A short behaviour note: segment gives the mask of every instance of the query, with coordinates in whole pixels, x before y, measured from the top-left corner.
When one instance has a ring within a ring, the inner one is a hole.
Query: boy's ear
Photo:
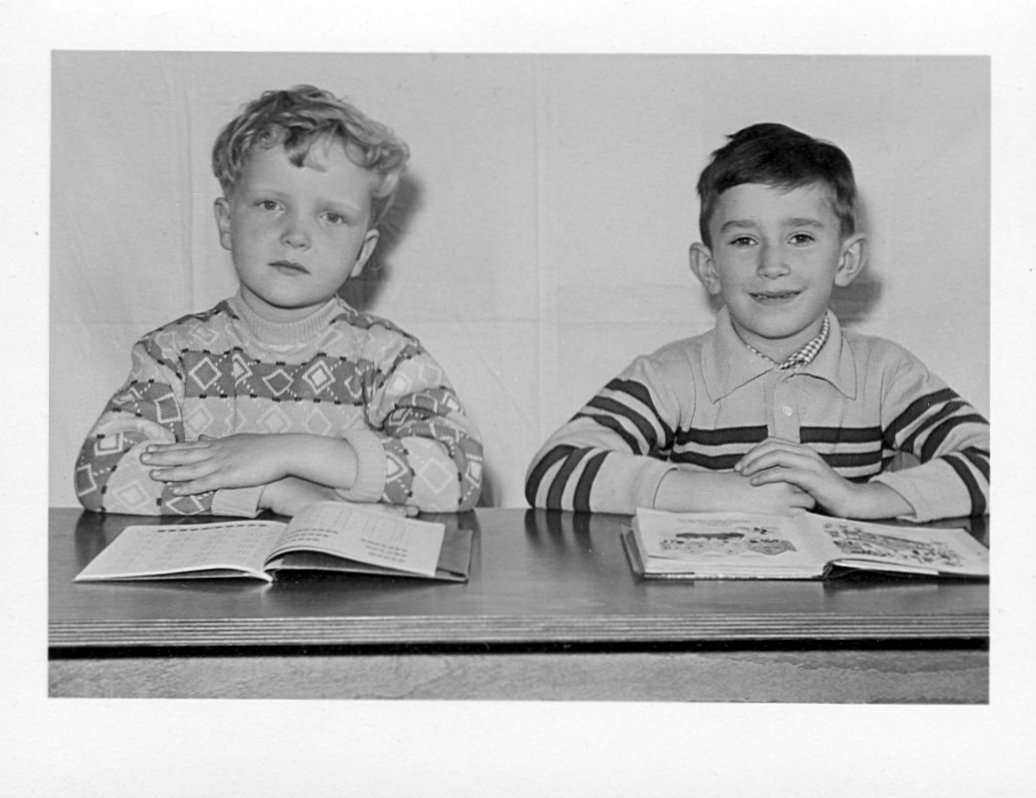
[[[692,271],[711,295],[718,295],[721,289],[720,282],[711,250],[702,243],[693,243],[690,249],[690,263]]]
[[[845,287],[851,284],[862,271],[867,261],[867,255],[866,240],[864,234],[858,234],[848,238],[843,244],[838,268],[835,275],[835,285],[839,287]]]
[[[215,217],[221,246],[228,251],[232,250],[232,242],[230,230],[230,208],[228,200],[224,196],[215,200],[214,207]]]
[[[364,241],[358,254],[354,265],[349,275],[350,278],[355,278],[361,275],[375,249],[380,236],[379,231],[375,228],[368,230],[365,236]]]

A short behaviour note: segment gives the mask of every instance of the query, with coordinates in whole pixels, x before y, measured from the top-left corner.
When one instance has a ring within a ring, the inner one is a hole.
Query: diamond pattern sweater
[[[176,514],[255,515],[263,485],[176,497],[138,461],[146,444],[196,440],[204,435],[220,438],[235,433],[307,433],[344,438],[357,454],[357,481],[340,495],[354,501],[410,505],[427,512],[454,512],[473,508],[481,489],[482,443],[441,367],[414,338],[386,320],[358,312],[337,297],[300,322],[270,323],[253,313],[237,295],[206,312],[189,315],[145,335],[133,348],[131,374],[107,405],[84,442],[74,471],[77,496],[88,510],[136,514]]]

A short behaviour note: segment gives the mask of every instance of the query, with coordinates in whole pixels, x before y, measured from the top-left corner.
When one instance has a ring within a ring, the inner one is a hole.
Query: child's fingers
[[[226,480],[216,471],[202,472],[190,469],[181,468],[177,469],[169,469],[170,473],[159,479],[167,484],[174,495],[189,495],[203,493],[229,486],[224,484]]]
[[[218,440],[207,436],[203,436],[196,441],[181,441],[166,443],[150,443],[145,447],[145,451],[152,452],[157,452],[186,450],[202,448],[208,448],[213,441]]]
[[[734,467],[735,471],[745,476],[749,476],[763,469],[777,466],[794,467],[808,469],[813,463],[822,464],[822,460],[816,452],[804,445],[780,439],[767,439],[745,455]]]
[[[734,471],[744,473],[746,469],[751,469],[762,459],[772,455],[775,452],[782,451],[797,445],[779,438],[767,438],[748,451],[734,467]]]
[[[814,497],[806,491],[799,491],[794,494],[790,502],[791,506],[803,509],[810,510],[815,508],[817,503]]]
[[[794,453],[780,448],[770,447],[765,450],[757,451],[745,456],[735,467],[735,471],[745,476],[750,476],[766,469],[778,466],[787,466],[793,461]]]
[[[140,462],[145,465],[160,466],[171,466],[188,465],[205,461],[212,455],[208,447],[182,446],[175,448],[153,449],[149,448],[140,455]]]
[[[790,509],[813,509],[817,503],[815,497],[808,491],[788,479],[789,473],[783,469],[772,469],[766,472],[760,484],[753,483],[753,487],[761,491],[766,491],[764,495],[769,497],[768,501],[773,502],[773,508],[780,513]]]
[[[149,474],[153,480],[165,482],[186,482],[211,476],[218,469],[210,462],[195,463],[152,469]]]
[[[783,482],[795,485],[796,483],[792,481],[795,475],[792,470],[781,466],[773,466],[758,471],[752,474],[749,478],[749,483],[754,486],[779,483]]]
[[[751,474],[743,474],[752,486],[758,486],[783,482],[812,495],[817,489],[822,478],[811,459],[796,453],[776,453],[757,464]]]

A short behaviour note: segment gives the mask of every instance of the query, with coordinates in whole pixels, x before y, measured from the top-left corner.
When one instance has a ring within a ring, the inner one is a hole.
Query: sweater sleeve
[[[357,478],[352,488],[341,492],[348,500],[363,502],[379,501],[392,504],[413,506],[423,512],[457,512],[474,508],[481,491],[483,448],[479,433],[466,414],[443,369],[413,338],[403,335],[400,346],[394,346],[395,354],[369,371],[364,388],[365,411],[368,429],[350,430],[345,435],[357,456]],[[374,342],[386,337],[375,331]],[[386,330],[384,335],[391,337],[392,331]]]
[[[260,488],[224,490],[189,496],[174,496],[165,485],[150,478],[149,469],[140,463],[139,456],[148,444],[184,441],[183,406],[183,380],[177,369],[176,356],[162,349],[158,335],[151,334],[133,347],[131,372],[126,382],[111,398],[84,441],[75,466],[75,487],[78,499],[90,511],[145,515],[181,515],[214,514],[252,517],[256,514]]]
[[[694,385],[689,368],[675,377],[671,371],[682,367],[675,359],[660,359],[653,357],[639,357],[618,376],[609,382],[569,421],[551,435],[534,457],[526,476],[525,492],[529,505],[541,508],[631,514],[639,507],[652,507],[663,475],[677,467],[663,459],[663,453],[671,449],[681,413],[679,398],[671,387],[676,384]],[[685,398],[694,396],[689,386],[682,394]]]
[[[882,421],[883,447],[887,453],[907,453],[919,464],[899,470],[888,470],[872,479],[894,489],[912,505],[913,513],[904,517],[916,523],[956,516],[985,515],[989,510],[990,450],[988,420],[909,353],[900,349],[900,356],[888,374],[883,390]]]

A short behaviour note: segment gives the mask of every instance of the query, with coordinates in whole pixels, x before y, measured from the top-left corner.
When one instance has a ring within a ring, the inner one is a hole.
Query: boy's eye
[[[260,200],[256,202],[256,206],[264,210],[272,211],[277,209],[278,205],[276,201],[270,200]]]
[[[325,218],[329,223],[336,225],[345,224],[347,220],[344,216],[336,212],[330,211],[325,213]]]
[[[813,236],[807,233],[796,233],[791,238],[791,242],[794,244],[800,245],[812,243],[815,239]]]
[[[751,246],[754,244],[754,240],[747,236],[740,236],[730,240],[730,245],[739,248]]]

